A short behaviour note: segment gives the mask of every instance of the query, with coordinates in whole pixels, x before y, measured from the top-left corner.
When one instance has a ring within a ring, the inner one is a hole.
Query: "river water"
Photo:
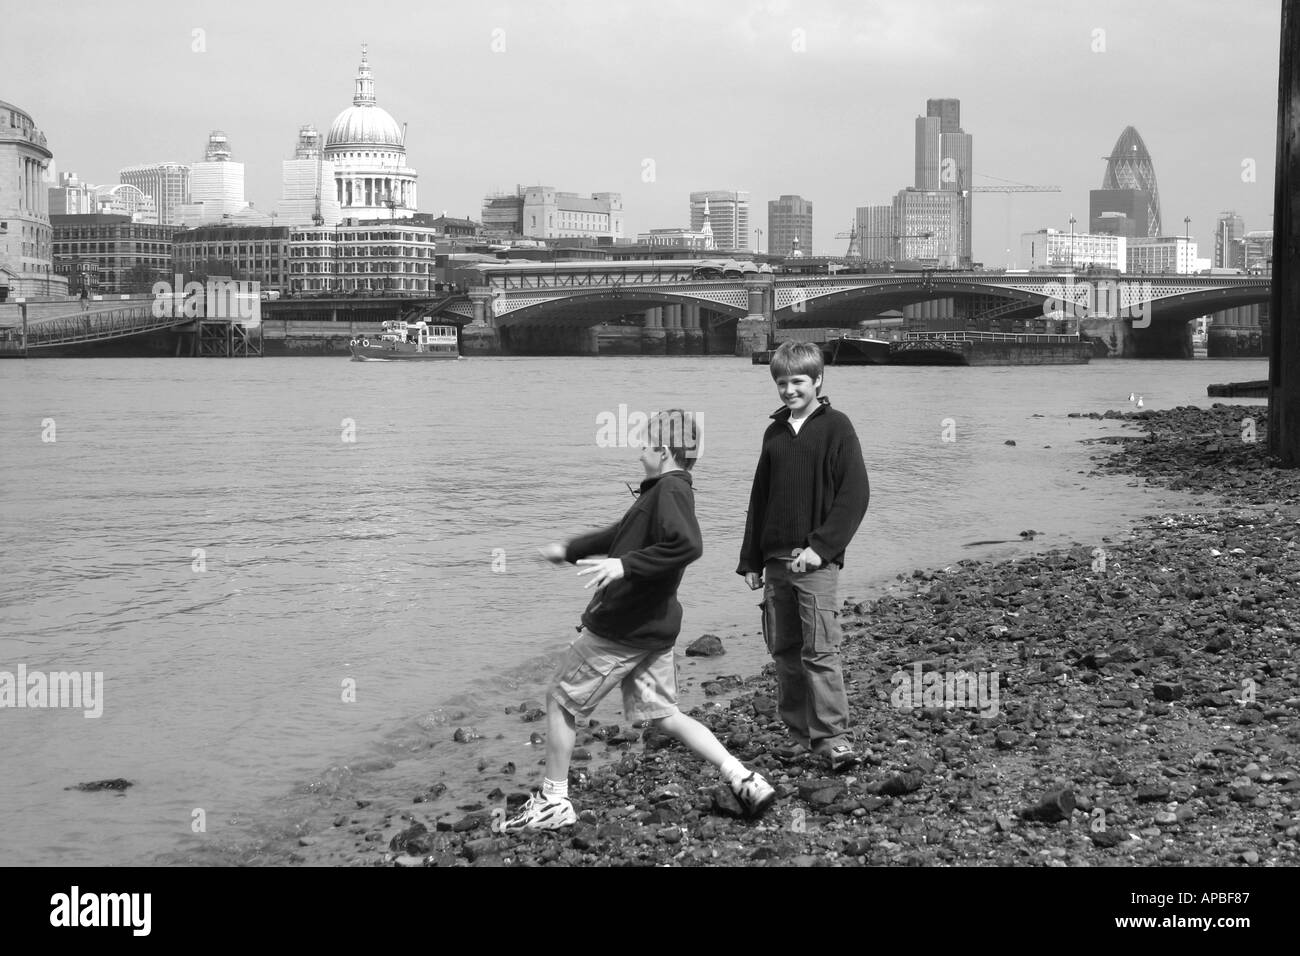
[[[754,597],[734,573],[750,482],[767,416],[779,406],[767,369],[722,358],[477,358],[447,365],[361,364],[334,358],[50,360],[0,362],[0,505],[5,543],[0,558],[0,672],[102,674],[97,718],[82,706],[0,707],[0,865],[250,861],[257,842],[305,825],[359,791],[442,781],[463,801],[480,762],[516,760],[533,726],[503,709],[536,698],[589,596],[571,568],[554,569],[535,558],[535,547],[618,519],[641,475],[635,448],[607,447],[600,416],[681,406],[702,416],[703,450],[694,474],[706,555],[685,574],[683,645],[706,631],[721,635],[730,652],[713,663],[682,662],[684,707],[703,701],[697,682],[707,673],[753,673],[763,664]],[[968,558],[1025,555],[1074,542],[1095,546],[1146,512],[1187,500],[1138,488],[1125,478],[1084,478],[1095,448],[1079,441],[1120,431],[1118,423],[1067,418],[1067,412],[1128,408],[1135,392],[1149,409],[1206,403],[1207,383],[1266,378],[1266,361],[1096,361],[1086,366],[1010,368],[833,368],[824,391],[857,427],[872,482],[869,515],[848,552],[840,596],[862,599],[882,591],[897,574]],[[126,793],[67,790],[78,783],[120,777],[135,783]],[[451,743],[453,729],[472,724],[487,738],[470,746]],[[622,719],[614,697],[596,715]]]

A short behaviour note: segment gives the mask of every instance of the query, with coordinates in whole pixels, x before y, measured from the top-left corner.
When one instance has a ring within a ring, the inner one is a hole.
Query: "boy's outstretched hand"
[[[565,564],[566,550],[563,545],[556,543],[551,543],[537,549],[539,554],[547,561],[553,564]]]
[[[601,587],[613,581],[621,580],[624,576],[624,568],[620,559],[614,558],[604,559],[581,559],[575,562],[579,565],[589,565],[588,569],[578,572],[579,576],[591,574],[595,576],[586,584],[584,589],[594,586]]]

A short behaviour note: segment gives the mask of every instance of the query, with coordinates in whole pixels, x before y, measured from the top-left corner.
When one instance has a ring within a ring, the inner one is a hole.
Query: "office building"
[[[1151,273],[1194,274],[1197,270],[1197,243],[1182,236],[1164,237],[1138,237],[1127,242],[1127,271],[1134,274]]]
[[[1243,258],[1242,264],[1244,268],[1253,273],[1265,275],[1272,275],[1273,245],[1273,230],[1248,231],[1242,238]]]
[[[340,293],[367,292],[434,292],[438,284],[436,260],[440,230],[430,225],[419,225],[407,220],[391,220],[385,217],[371,220],[347,220],[335,228],[313,227],[292,229],[290,234],[289,291],[293,293],[331,292]]]
[[[897,231],[894,226],[894,209],[892,205],[860,206],[856,209],[855,230],[861,256],[865,260],[871,262],[882,262],[893,261],[898,258]]]
[[[958,253],[962,210],[960,194],[955,191],[904,189],[895,196],[892,213],[893,222],[897,229],[896,247],[898,260],[930,260],[939,268],[949,269],[958,267]]]
[[[177,231],[175,226],[133,221],[128,214],[82,214],[52,216],[54,253],[58,269],[72,284],[72,292],[78,291],[83,277],[92,272],[98,278],[96,292],[104,294],[124,294],[149,291],[156,280],[169,280],[173,273],[172,235]]]
[[[48,188],[48,206],[50,215],[83,215],[95,212],[95,186],[80,180],[76,173],[60,173],[58,179],[59,185]]]
[[[292,226],[314,224],[332,226],[342,221],[342,212],[337,196],[333,162],[325,159],[319,133],[311,123],[300,127],[294,157],[282,162],[282,196],[276,208],[276,217],[279,223]]]
[[[120,170],[119,179],[121,183],[134,186],[145,195],[153,197],[156,205],[159,224],[180,226],[182,205],[190,202],[190,168],[186,165],[168,162],[164,163],[129,166]]]
[[[1089,192],[1089,220],[1088,231],[1095,234],[1121,235],[1127,238],[1148,237],[1151,193],[1143,189],[1094,189]]]
[[[942,248],[938,257],[961,266],[969,266],[971,259],[971,241],[973,153],[973,138],[960,128],[960,100],[953,98],[927,99],[927,115],[915,119],[915,162],[914,191],[920,193],[948,191],[958,195],[958,221],[949,240],[951,247]]]
[[[749,192],[745,191],[714,190],[690,192],[690,231],[700,231],[703,226],[707,209],[716,248],[720,250],[751,251],[752,245]],[[769,243],[769,251],[775,251],[773,246]]]
[[[813,247],[813,203],[797,195],[782,195],[779,199],[768,201],[768,253],[782,257],[790,255],[796,246],[805,254],[810,254]]]
[[[1020,260],[1028,269],[1067,272],[1094,267],[1124,272],[1129,263],[1126,257],[1126,245],[1130,240],[1123,236],[1062,231],[1048,228],[1032,233],[1022,234]]]
[[[920,191],[934,191],[939,190],[941,161],[941,148],[940,139],[941,121],[939,117],[922,117],[918,116],[915,121],[915,166],[914,189]]]
[[[1213,258],[1213,268],[1245,268],[1244,248],[1243,239],[1245,232],[1243,219],[1232,210],[1222,213],[1216,224]]]
[[[215,224],[178,232],[173,235],[173,258],[176,271],[186,275],[196,272],[204,272],[211,267],[240,281],[258,281],[261,291],[288,291],[290,287],[289,256],[290,252],[289,225],[249,226]]]
[[[623,213],[621,193],[599,192],[584,196],[577,193],[558,191],[552,186],[529,186],[524,191],[522,210],[522,236],[541,239],[590,237],[617,240],[624,236]]]
[[[209,136],[203,161],[193,165],[190,170],[190,201],[181,206],[180,221],[187,228],[205,224],[222,222],[248,210],[250,205],[244,200],[244,164],[233,161],[229,140],[224,132],[215,129]]]
[[[527,237],[537,239],[568,238],[594,238],[615,242],[624,238],[624,216],[621,193],[599,192],[586,195],[556,190],[553,186],[538,185],[529,187],[517,186],[514,193],[491,193],[484,197],[482,208],[482,232],[485,237],[503,239]]]

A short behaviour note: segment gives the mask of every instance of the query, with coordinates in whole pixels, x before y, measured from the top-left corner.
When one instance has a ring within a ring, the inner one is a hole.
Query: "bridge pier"
[[[489,356],[502,354],[502,348],[498,329],[487,325],[470,324],[463,327],[460,338],[462,355],[471,356]]]
[[[646,328],[642,330],[641,347],[641,355],[663,355],[667,353],[667,331],[661,328]]]
[[[766,320],[761,318],[748,317],[737,320],[736,329],[734,354],[738,356],[750,356],[753,352],[765,350],[768,346],[768,324]]]
[[[736,335],[738,324],[720,320],[716,313],[701,311],[701,330],[703,334],[703,355],[739,355],[736,346]]]
[[[1214,313],[1209,325],[1207,339],[1207,356],[1211,358],[1226,357],[1252,357],[1269,356],[1270,342],[1268,334],[1266,306],[1253,305]]]
[[[499,355],[503,354],[500,332],[495,323],[495,316],[492,309],[492,295],[485,289],[474,289],[469,293],[473,314],[472,322],[463,327],[460,338],[461,350],[463,355]]]
[[[1126,354],[1122,357],[1150,358],[1193,359],[1194,355],[1192,339],[1192,321],[1153,322],[1149,328],[1131,329],[1131,354]]]
[[[770,275],[748,276],[744,281],[748,299],[748,314],[737,322],[735,345],[735,355],[748,358],[755,351],[765,350],[768,346],[768,334],[773,322],[773,295],[769,294],[774,288],[774,278]]]
[[[1107,358],[1133,358],[1130,322],[1124,319],[1084,319],[1081,323],[1081,330],[1088,338],[1101,342],[1107,350]]]
[[[513,325],[501,329],[500,342],[501,354],[518,355],[598,355],[598,330],[589,326]]]

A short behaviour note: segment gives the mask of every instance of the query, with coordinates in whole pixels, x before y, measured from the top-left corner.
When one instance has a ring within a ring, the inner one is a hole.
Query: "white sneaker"
[[[776,793],[773,787],[763,778],[753,771],[738,783],[732,785],[731,788],[751,818],[756,818],[762,815],[776,799]]]
[[[511,832],[535,830],[553,830],[574,825],[577,821],[577,815],[569,798],[546,798],[540,790],[534,792],[516,815],[507,820],[502,827],[502,832]]]

